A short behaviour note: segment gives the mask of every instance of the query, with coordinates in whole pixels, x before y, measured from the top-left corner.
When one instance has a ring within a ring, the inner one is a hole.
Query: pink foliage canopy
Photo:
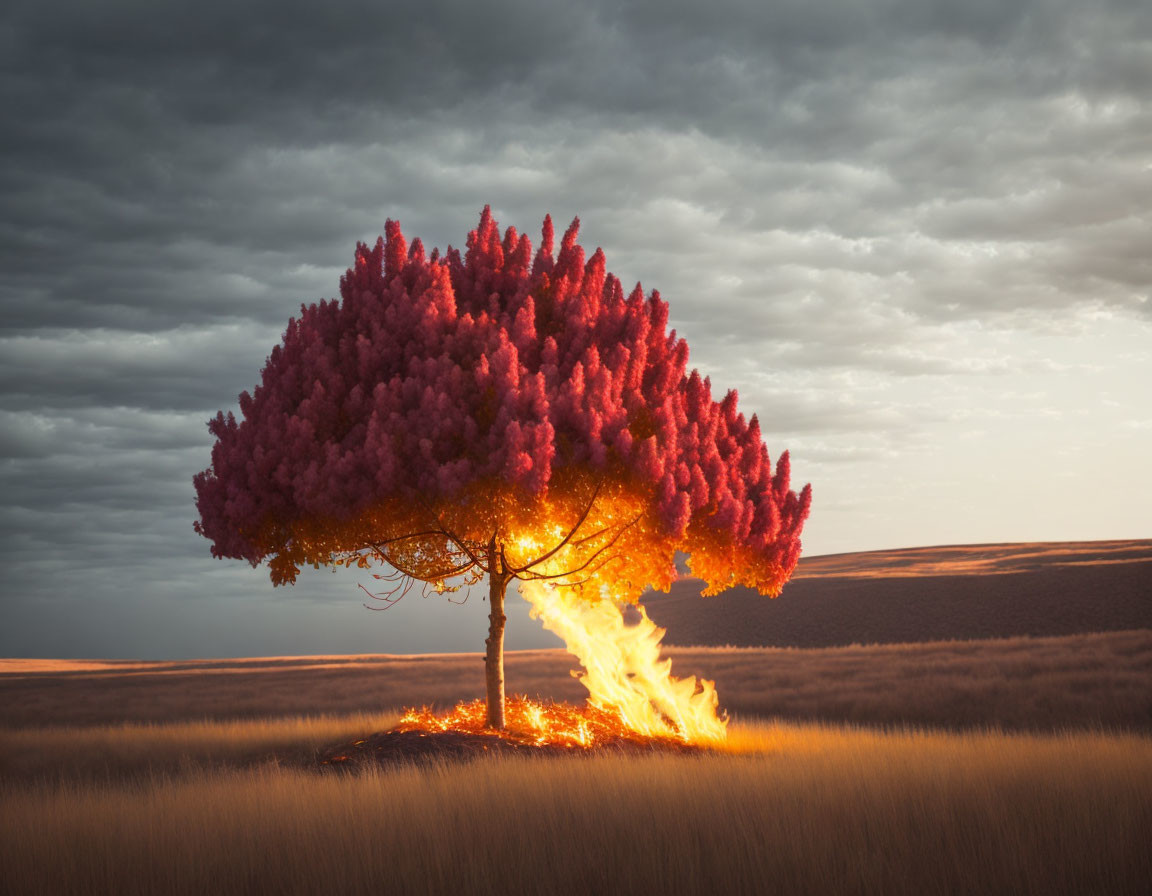
[[[390,220],[373,249],[358,243],[354,264],[340,280],[341,299],[303,307],[267,360],[259,387],[240,396],[240,419],[220,412],[208,425],[216,440],[210,468],[195,476],[200,533],[213,541],[213,555],[246,559],[255,565],[269,554],[268,527],[289,533],[297,519],[349,519],[382,502],[424,497],[448,500],[478,480],[498,482],[538,495],[546,493],[557,472],[572,467],[619,471],[648,488],[667,533],[682,537],[691,523],[771,558],[787,578],[796,564],[812,491],[791,492],[787,451],[772,466],[756,415],[746,421],[733,390],[716,402],[708,379],[687,370],[688,345],[667,327],[668,306],[654,290],[646,298],[639,284],[626,295],[599,248],[588,259],[577,241],[578,218],[568,229],[554,258],[552,219],[545,218],[539,250],[511,226],[502,234],[486,207],[463,255],[453,249],[427,256],[419,238],[408,245],[398,223]]]

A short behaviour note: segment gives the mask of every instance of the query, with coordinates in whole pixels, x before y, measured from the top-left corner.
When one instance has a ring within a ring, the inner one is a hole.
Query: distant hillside
[[[819,556],[801,559],[796,574],[778,599],[770,599],[741,587],[712,598],[700,598],[701,581],[688,577],[674,584],[671,594],[651,594],[644,604],[653,620],[668,629],[665,644],[816,647],[1022,636],[1045,636],[1152,628],[1152,540],[947,546]]]

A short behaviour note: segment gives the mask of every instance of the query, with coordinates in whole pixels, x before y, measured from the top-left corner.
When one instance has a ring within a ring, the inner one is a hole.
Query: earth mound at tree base
[[[619,738],[586,746],[556,743],[526,743],[505,738],[498,734],[451,731],[404,731],[393,730],[372,735],[363,740],[328,748],[320,752],[316,760],[322,768],[356,769],[376,764],[382,765],[441,760],[463,760],[490,755],[557,756],[587,756],[607,754],[646,754],[666,752],[692,754],[704,752],[705,747],[669,739]]]
[[[659,734],[649,735],[630,729],[617,714],[594,706],[535,700],[515,695],[506,701],[506,727],[498,731],[488,727],[486,704],[481,700],[462,702],[446,714],[437,714],[427,707],[407,710],[396,727],[350,743],[329,747],[317,756],[321,767],[357,767],[368,764],[385,764],[423,760],[457,759],[500,754],[548,756],[614,753],[642,754],[658,752],[697,753],[707,749],[706,745]]]

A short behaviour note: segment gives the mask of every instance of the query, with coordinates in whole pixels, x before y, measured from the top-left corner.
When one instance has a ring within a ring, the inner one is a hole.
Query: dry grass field
[[[318,771],[316,751],[390,728],[405,705],[446,705],[483,693],[481,655],[291,657],[202,661],[0,660],[0,894],[570,893],[1144,894],[1152,869],[1152,636],[1149,541],[1091,545],[1001,545],[812,558],[780,600],[747,603],[741,644],[763,637],[766,607],[783,607],[806,583],[826,589],[805,598],[826,632],[792,640],[841,646],[670,647],[674,674],[713,678],[732,723],[726,748],[702,755],[507,757],[403,764],[349,772]],[[510,652],[506,672],[510,691],[580,701],[584,688],[569,674],[576,662],[561,650]],[[702,602],[683,581],[664,609],[694,625],[740,595]],[[893,643],[911,606],[943,640]],[[1043,594],[1059,623],[1053,631],[1035,630],[1044,575],[1069,587]],[[978,602],[1001,629],[976,639],[966,619]],[[853,625],[866,633],[867,645],[842,640]],[[724,635],[726,624],[701,629],[700,640]]]
[[[313,765],[317,750],[391,727],[399,704],[475,695],[481,688],[479,656],[309,658],[148,664],[8,661],[0,677],[4,695],[0,750],[0,891],[25,894],[154,893],[976,893],[1144,893],[1152,864],[1145,840],[1152,818],[1152,631],[1065,637],[821,649],[673,649],[674,669],[714,676],[734,720],[727,750],[703,756],[516,758],[394,767],[350,774],[320,773]],[[510,655],[508,680],[520,690],[578,700],[569,657],[556,650]],[[882,722],[882,728],[790,721],[788,717]],[[961,730],[918,730],[901,726],[910,721]],[[993,731],[987,727],[1037,729],[1033,733]]]
[[[62,773],[73,757],[119,749],[160,758],[107,781],[92,769],[75,770],[56,783],[27,779],[6,781],[0,811],[0,865],[6,892],[30,894],[574,893],[909,893],[1144,893],[1152,868],[1146,835],[1152,820],[1152,741],[1143,737],[1084,733],[1055,735],[879,731],[815,725],[765,724],[735,726],[728,751],[713,755],[537,759],[497,758],[469,763],[406,765],[349,775],[302,769],[302,745],[329,734],[342,737],[374,721],[345,721],[184,725],[107,729],[44,745]],[[251,767],[255,744],[287,752],[288,758]],[[188,742],[187,756],[172,747]]]
[[[717,681],[722,707],[734,716],[955,728],[987,727],[1044,730],[1078,727],[1152,731],[1152,630],[1050,637],[811,649],[755,648],[670,648],[674,674],[703,676]],[[0,729],[208,719],[273,719],[285,716],[375,714],[426,703],[445,706],[483,694],[483,668],[481,654],[418,656],[368,656],[149,663],[7,660],[0,668]],[[564,650],[510,651],[506,661],[509,691],[578,702],[587,692],[570,674],[577,664]]]

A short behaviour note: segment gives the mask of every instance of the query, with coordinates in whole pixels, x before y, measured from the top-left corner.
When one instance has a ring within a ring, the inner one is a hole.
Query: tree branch
[[[448,602],[458,605],[462,605],[466,604],[468,600],[471,595],[472,591],[470,586],[467,591],[463,600],[454,600],[450,597],[447,598]]]
[[[384,602],[386,605],[382,607],[373,607],[366,604],[362,604],[366,608],[375,611],[381,611],[389,609],[405,597],[410,590],[413,584],[413,580],[409,576],[406,582],[398,585],[394,588],[382,595],[374,594],[366,589],[362,584],[358,583],[358,587],[366,593],[371,598],[378,601]],[[403,589],[398,596],[394,596],[401,588]]]
[[[385,540],[378,543],[386,545],[401,541],[425,537],[425,536],[441,534],[439,530],[429,530],[424,532],[410,533]],[[372,542],[367,543],[376,548],[376,543]]]
[[[527,577],[516,576],[525,580],[558,579],[584,571],[598,557],[615,544],[624,533],[641,519],[640,514],[632,520],[620,528],[610,541],[595,551],[582,565],[564,573],[546,575],[529,571]],[[602,568],[603,564],[597,568]]]
[[[518,577],[519,573],[529,570],[530,568],[546,561],[566,546],[585,521],[590,513],[598,496],[603,481],[601,478],[596,485],[589,503],[576,523],[559,544],[545,554],[521,567],[506,567],[506,572]]]
[[[587,577],[573,582],[562,582],[556,587],[573,587],[585,584],[593,579],[595,574],[612,562],[622,560],[622,556],[618,554],[613,554],[591,569]],[[536,573],[530,573],[528,578],[520,578],[524,581],[545,581],[564,578],[582,570],[578,569],[554,575],[548,575]]]
[[[463,564],[446,570],[423,574],[419,574],[406,568],[391,557],[380,547],[374,544],[372,546],[378,556],[403,574],[417,580],[426,581],[434,581],[465,573],[477,564],[471,560]]]
[[[477,555],[457,536],[445,526],[437,513],[420,497],[420,502],[427,511],[435,520],[439,530],[437,534],[442,534],[457,545],[470,559],[474,564],[487,572],[491,572],[481,561]]]

